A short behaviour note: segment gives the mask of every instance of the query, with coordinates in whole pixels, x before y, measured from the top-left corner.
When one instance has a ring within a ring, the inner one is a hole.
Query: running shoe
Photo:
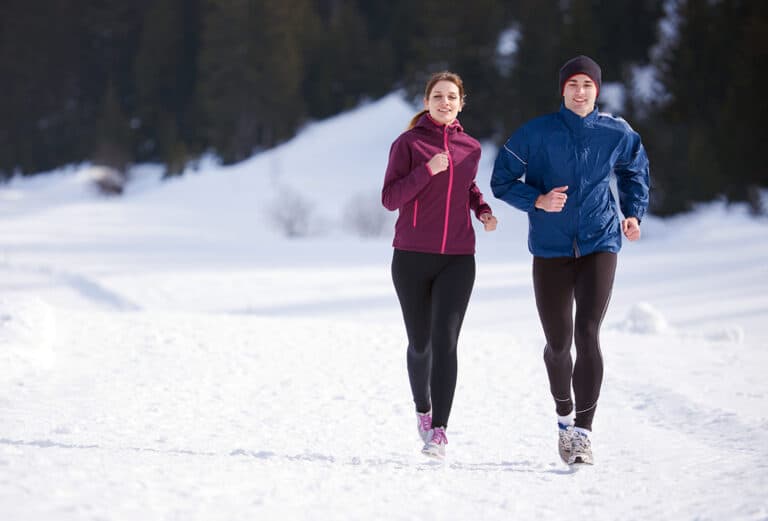
[[[593,465],[593,458],[590,439],[588,433],[581,430],[574,429],[572,434],[571,453],[568,460],[568,465],[581,464]]]
[[[416,413],[417,417],[417,427],[419,435],[422,440],[425,444],[431,436],[432,424],[432,420],[431,411],[426,413],[421,413],[417,411]]]
[[[431,437],[425,444],[422,450],[422,453],[434,457],[441,458],[445,458],[445,445],[448,443],[444,427],[438,427],[431,430]]]

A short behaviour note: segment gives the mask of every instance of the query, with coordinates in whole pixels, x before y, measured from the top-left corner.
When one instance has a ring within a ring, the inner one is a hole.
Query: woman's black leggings
[[[408,338],[407,365],[412,393],[417,411],[426,412],[432,409],[433,426],[447,427],[457,379],[457,342],[474,283],[476,269],[474,255],[448,255],[413,252],[395,249],[392,264],[392,277],[402,310]]]
[[[608,252],[598,252],[583,257],[533,258],[533,276],[535,296],[539,315],[546,339],[544,357],[550,384],[550,389],[555,401],[557,414],[567,416],[574,408],[574,402],[571,397],[572,384],[576,410],[575,425],[590,430],[600,392],[603,375],[603,363],[599,339],[599,330],[610,300],[617,262],[617,254]],[[572,340],[576,348],[576,363],[572,362],[571,351]],[[574,300],[576,305],[574,329],[573,307]]]

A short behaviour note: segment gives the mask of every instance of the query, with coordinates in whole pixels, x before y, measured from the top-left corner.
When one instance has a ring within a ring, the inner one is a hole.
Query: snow
[[[664,75],[664,61],[666,57],[670,56],[678,42],[680,29],[682,22],[678,9],[685,0],[664,0],[663,5],[664,14],[657,23],[657,40],[649,51],[650,63],[643,65],[639,64],[631,67],[631,96],[635,103],[635,110],[642,118],[646,117],[652,107],[662,105],[669,102],[671,97],[662,83],[661,79]]]
[[[606,82],[601,85],[598,104],[601,111],[605,111],[611,113],[616,113],[620,114],[624,111],[626,94],[624,85],[619,82]]]
[[[421,456],[405,366],[405,333],[389,273],[392,214],[387,213],[384,234],[362,238],[349,221],[348,205],[378,193],[391,143],[416,110],[393,95],[327,121],[313,123],[292,141],[235,166],[221,167],[209,158],[182,177],[161,183],[159,167],[137,167],[122,197],[98,196],[86,165],[0,185],[0,518],[11,520],[427,519],[555,519],[565,512],[588,519],[768,519],[768,349],[768,226],[741,207],[714,203],[673,219],[645,218],[641,242],[624,245],[602,337],[606,376],[594,426],[595,466],[574,471],[561,463],[557,455],[555,418],[542,359],[543,338],[533,302],[525,216],[493,199],[488,185],[494,152],[487,146],[477,180],[500,220],[496,233],[478,232],[478,276],[459,346],[459,381],[448,433],[448,458],[442,465]],[[297,236],[288,236],[286,221],[305,219]]]

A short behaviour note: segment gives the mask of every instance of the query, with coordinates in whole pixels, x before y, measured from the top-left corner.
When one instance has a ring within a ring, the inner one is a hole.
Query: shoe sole
[[[431,459],[442,461],[445,459],[445,455],[438,454],[429,452],[422,452],[424,455]]]
[[[422,448],[422,454],[437,459],[443,459],[445,458],[445,454],[440,452],[439,450],[435,449],[424,448],[423,450]]]
[[[572,462],[567,462],[568,464],[572,466],[577,465],[575,466],[589,465],[593,465],[593,461],[586,461],[583,459],[579,457],[578,457]]]

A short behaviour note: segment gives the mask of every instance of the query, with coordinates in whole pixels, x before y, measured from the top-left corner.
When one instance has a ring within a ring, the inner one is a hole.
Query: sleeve
[[[477,218],[486,213],[492,213],[492,208],[485,202],[482,194],[475,182],[473,182],[469,189],[470,207],[474,211]]]
[[[526,131],[524,126],[513,134],[499,151],[495,161],[491,179],[491,187],[495,197],[504,201],[514,207],[526,212],[532,212],[536,210],[535,201],[541,193],[535,188],[527,184],[521,178],[527,174],[529,151],[530,145]]]
[[[392,211],[400,208],[416,197],[421,190],[428,184],[431,178],[431,174],[426,163],[411,169],[411,152],[406,139],[399,138],[393,143],[391,148],[382,191],[382,203],[385,208]]]
[[[641,221],[648,207],[649,201],[650,178],[649,173],[649,161],[639,135],[635,131],[630,129],[625,138],[623,154],[614,166],[614,170],[617,180],[617,186],[621,210],[625,217],[635,217]]]
[[[475,212],[475,216],[478,218],[483,214],[488,213],[492,213],[492,209],[485,201],[482,193],[474,180],[473,180],[471,184],[469,188],[469,200],[470,208]],[[479,155],[475,166],[475,171],[472,179],[476,178],[479,163]]]

